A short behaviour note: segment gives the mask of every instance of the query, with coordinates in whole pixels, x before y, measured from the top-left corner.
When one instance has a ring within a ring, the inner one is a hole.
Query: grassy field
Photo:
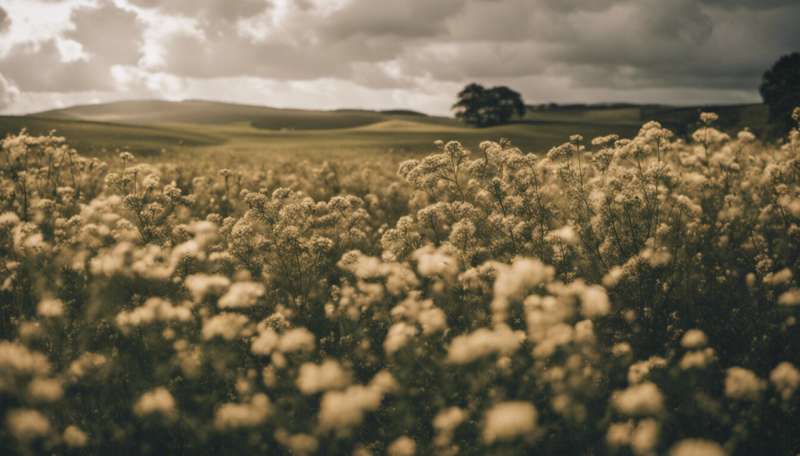
[[[411,111],[374,111],[347,109],[328,111],[285,109],[191,100],[180,102],[156,101],[132,101],[74,107],[24,116],[0,116],[0,136],[16,132],[24,127],[36,135],[53,131],[64,136],[84,154],[101,156],[119,150],[128,150],[138,155],[154,159],[213,155],[216,159],[231,160],[308,159],[314,161],[344,157],[368,159],[392,157],[398,160],[430,153],[434,140],[458,140],[474,150],[480,141],[505,137],[525,151],[541,152],[565,141],[570,134],[579,133],[588,139],[603,134],[616,133],[624,137],[634,136],[643,121],[657,120],[681,135],[695,127],[699,107],[631,106],[563,106],[546,110],[530,110],[525,118],[504,126],[480,129],[471,128],[445,117],[429,116]],[[761,104],[703,108],[719,111],[725,129],[734,130],[749,126],[759,133],[765,126],[766,110]]]
[[[7,126],[55,129],[100,151],[110,143],[168,151],[148,157],[101,157],[108,166],[89,166],[55,138],[18,135],[0,146],[0,454],[94,454],[446,455],[527,454],[733,456],[800,454],[800,170],[800,139],[793,135],[789,147],[758,143],[751,135],[727,136],[708,126],[703,141],[685,142],[652,122],[642,126],[632,143],[592,146],[596,160],[583,160],[572,142],[537,157],[493,141],[471,157],[456,143],[398,165],[394,159],[426,151],[435,138],[458,138],[474,149],[478,141],[504,135],[534,151],[564,140],[569,134],[636,131],[635,118],[651,114],[692,123],[693,110],[652,107],[576,108],[531,113],[527,119],[497,129],[467,129],[449,120],[410,113],[314,112],[297,122],[325,118],[326,129],[264,129],[232,111],[216,119],[208,111],[178,116],[182,104],[172,112],[151,111],[111,118],[99,111],[75,121],[64,111],[31,118],[6,118]],[[740,107],[739,122],[759,110]],[[300,160],[348,156],[325,163]]]

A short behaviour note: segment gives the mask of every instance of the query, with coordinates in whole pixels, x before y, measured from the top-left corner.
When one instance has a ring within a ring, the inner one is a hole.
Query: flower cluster
[[[212,453],[327,454],[582,454],[657,455],[793,454],[800,451],[800,145],[797,129],[780,145],[762,145],[749,130],[732,135],[716,128],[717,114],[702,113],[700,129],[683,139],[656,122],[647,122],[633,139],[610,135],[587,140],[578,135],[542,154],[526,153],[505,140],[482,142],[475,154],[458,142],[438,142],[434,154],[400,163],[397,176],[385,172],[386,163],[275,163],[258,167],[220,169],[218,163],[183,164],[140,163],[127,151],[106,162],[81,156],[60,137],[19,134],[3,139],[0,162],[0,447],[10,453],[98,454],[118,451],[134,454]]]

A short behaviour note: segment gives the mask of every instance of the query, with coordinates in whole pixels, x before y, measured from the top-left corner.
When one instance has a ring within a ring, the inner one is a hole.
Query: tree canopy
[[[764,102],[769,108],[769,119],[776,133],[782,135],[789,131],[792,126],[791,114],[794,108],[800,106],[800,53],[796,52],[780,57],[772,67],[764,73],[760,89],[760,93]]]
[[[518,92],[504,86],[493,87],[488,89],[477,83],[470,83],[458,95],[458,101],[451,107],[455,112],[455,117],[471,125],[482,127],[492,126],[507,123],[515,114],[520,117],[524,116],[526,108],[521,96]]]

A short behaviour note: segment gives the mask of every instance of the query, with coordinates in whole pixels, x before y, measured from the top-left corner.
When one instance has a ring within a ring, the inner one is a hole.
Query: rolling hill
[[[524,118],[503,126],[478,129],[468,127],[452,119],[403,110],[375,111],[355,109],[325,110],[286,109],[196,100],[178,102],[143,100],[79,106],[24,116],[0,116],[0,136],[17,132],[24,127],[36,135],[55,130],[86,155],[104,155],[122,149],[155,159],[171,160],[178,157],[208,154],[228,157],[235,162],[242,159],[258,161],[270,158],[289,159],[333,159],[346,156],[363,159],[384,158],[388,154],[399,159],[431,152],[434,140],[458,140],[474,150],[480,141],[505,137],[524,150],[542,152],[565,141],[571,134],[582,134],[586,139],[613,132],[625,137],[634,136],[644,121],[657,120],[682,135],[694,128],[699,110],[714,110],[720,114],[720,126],[733,131],[748,125],[759,134],[766,127],[766,108],[762,105],[743,105],[700,107],[679,107],[625,104],[544,106],[532,107]]]
[[[375,111],[351,109],[344,109],[328,111],[277,108],[210,101],[192,100],[176,102],[153,100],[125,101],[102,104],[77,106],[69,108],[42,112],[34,116],[43,118],[96,121],[143,125],[184,124],[222,125],[233,124],[247,124],[259,129],[280,130],[333,129],[358,127],[392,118],[429,118],[426,115],[412,111]],[[438,117],[437,121],[452,120]]]
[[[120,149],[128,150],[141,155],[155,155],[165,150],[170,150],[177,147],[191,148],[223,144],[227,138],[198,130],[127,124],[94,121],[52,118],[35,116],[0,116],[0,138],[17,133],[24,129],[35,135],[45,135],[52,132],[65,137],[71,145],[86,155],[102,155]]]

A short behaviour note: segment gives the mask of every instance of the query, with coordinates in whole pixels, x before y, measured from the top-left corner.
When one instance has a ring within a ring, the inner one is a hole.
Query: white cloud
[[[19,91],[17,88],[4,78],[2,74],[0,74],[0,112],[2,112],[12,105],[16,102],[19,96]]]

